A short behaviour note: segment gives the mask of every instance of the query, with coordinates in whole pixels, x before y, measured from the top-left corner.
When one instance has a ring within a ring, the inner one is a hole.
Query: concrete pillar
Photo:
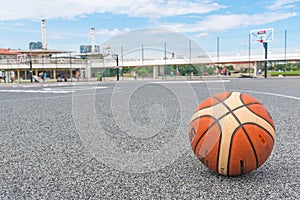
[[[257,68],[256,64],[253,65],[254,71],[254,77],[258,76],[257,75]]]
[[[153,78],[159,77],[158,76],[158,66],[153,66]]]
[[[20,81],[20,69],[18,69],[17,72],[17,77],[19,83]]]
[[[165,75],[165,71],[164,66],[160,66],[160,75],[163,76]]]
[[[86,70],[86,76],[89,80],[91,77],[91,63],[89,63]]]
[[[81,69],[80,72],[80,79],[85,79],[85,70]]]
[[[56,79],[56,69],[53,69],[53,79]]]

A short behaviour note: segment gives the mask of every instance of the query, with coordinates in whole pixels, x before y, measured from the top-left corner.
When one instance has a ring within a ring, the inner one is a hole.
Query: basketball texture
[[[246,174],[260,167],[267,159],[271,153],[275,142],[275,129],[273,120],[267,110],[259,101],[247,94],[236,92],[224,92],[215,95],[205,100],[198,106],[191,119],[189,129],[189,136],[192,149],[199,160],[210,169],[222,175],[235,176]]]

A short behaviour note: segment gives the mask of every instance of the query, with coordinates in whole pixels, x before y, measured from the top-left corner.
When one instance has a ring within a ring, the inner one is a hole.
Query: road
[[[194,82],[168,81],[127,81],[123,82],[46,84],[0,85],[0,199],[165,199],[292,199],[299,199],[300,179],[299,175],[300,157],[299,139],[300,123],[300,78],[288,78],[286,79],[258,79],[202,80]],[[245,92],[260,100],[269,111],[275,123],[277,137],[272,154],[264,165],[252,173],[237,177],[228,177],[216,174],[210,171],[197,160],[189,146],[188,135],[188,127],[190,118],[197,105],[211,94],[227,90]]]

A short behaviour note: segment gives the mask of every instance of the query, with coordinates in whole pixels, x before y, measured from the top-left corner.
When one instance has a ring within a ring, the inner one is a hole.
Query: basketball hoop
[[[259,30],[257,33],[257,35],[266,34],[266,30]]]
[[[110,55],[112,55],[112,47],[110,46],[105,46],[104,48],[103,46],[102,53],[103,51],[103,56],[106,57]]]
[[[266,29],[254,30],[250,31],[250,37],[251,43],[263,43],[263,46],[265,50],[265,59],[264,63],[265,71],[265,78],[267,78],[267,60],[268,44],[269,42],[273,42],[273,37],[274,29],[272,28],[268,28]]]
[[[254,30],[250,31],[251,43],[262,43],[267,42],[265,43],[273,42],[273,35],[274,31],[273,28],[268,28],[266,29]]]

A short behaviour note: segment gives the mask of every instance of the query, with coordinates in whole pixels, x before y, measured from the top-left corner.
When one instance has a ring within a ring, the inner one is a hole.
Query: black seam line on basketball
[[[220,129],[220,137],[218,147],[217,159],[216,164],[216,170],[219,174],[220,173],[219,170],[219,166],[218,168],[219,162],[220,148],[221,143],[222,139],[222,127],[221,129],[220,124],[218,124]]]
[[[244,104],[233,109],[232,112],[233,112],[244,107],[252,105],[263,105],[261,103],[257,102],[250,102],[252,103]]]
[[[208,115],[204,115],[196,118],[199,119],[205,117],[209,117],[214,119],[215,120],[204,132],[200,137],[195,145],[194,149],[193,150],[196,155],[196,150],[198,145],[200,141],[203,137],[208,131],[209,129],[217,123],[219,126],[220,130],[221,130],[219,122],[212,116]]]
[[[240,124],[234,131],[230,140],[230,144],[228,157],[227,168],[227,175],[229,175],[230,163],[231,153],[232,143],[234,136],[235,135],[237,131],[242,125]]]
[[[216,120],[215,122],[211,124],[208,128],[198,140],[193,150],[196,155],[196,151],[195,153],[198,143],[199,143],[201,139],[212,126],[215,125],[216,121],[217,122],[228,115],[228,114],[232,113],[230,111],[221,116],[217,119],[209,115],[205,115],[197,117],[193,120],[190,123],[190,124],[194,122],[194,121],[203,117],[211,117]],[[245,106],[257,104],[261,104],[257,102],[255,103],[251,103],[240,106],[232,110],[232,112]],[[220,124],[218,122],[218,124],[220,128]],[[219,161],[220,160],[217,160],[217,164]],[[222,134],[222,129],[221,132]]]
[[[249,139],[249,136],[247,132],[238,118],[228,106],[222,101],[216,97],[213,97],[216,99],[220,101],[221,101],[221,102],[229,111],[236,120],[243,130],[247,137]],[[250,142],[252,149],[255,155],[256,161],[256,168],[258,168],[258,159],[257,154],[254,148],[254,146],[251,140],[249,140]],[[228,156],[227,169],[227,174],[228,174],[230,159],[230,155],[229,157],[230,153]]]
[[[198,140],[193,150],[193,151],[196,155],[196,150],[199,143],[202,138],[211,127],[217,122],[231,113],[230,111],[234,112],[235,111],[243,107],[245,107],[249,105],[253,105],[255,104],[262,105],[261,103],[257,102],[251,102],[253,103],[243,104],[243,105],[236,108],[232,110],[229,108],[227,109],[231,110],[220,117],[213,123],[208,127],[208,128]],[[222,129],[220,128],[220,138],[218,150],[217,165],[217,171],[218,169],[219,159],[220,149],[220,145],[222,137]],[[209,115],[205,115],[197,117],[195,119],[190,122],[191,123],[192,123],[196,120],[201,118],[205,116],[207,116],[211,117],[215,119],[215,118]],[[220,99],[216,98],[218,101],[224,105],[225,104],[221,102]],[[220,126],[220,125],[218,122],[219,128]],[[241,124],[240,121],[239,123]],[[227,107],[226,105],[225,107]]]
[[[217,100],[225,106],[229,111],[220,117],[213,123],[208,128],[198,140],[193,151],[194,151],[195,155],[197,153],[195,152],[200,141],[210,128],[217,122],[229,114],[232,113],[233,116],[237,119],[236,115],[233,112],[243,107],[247,107],[249,105],[256,105],[254,104],[262,105],[261,103],[257,102],[252,102],[247,104],[243,104],[243,105],[236,108],[232,110],[224,103],[220,99],[216,98],[215,99]],[[220,129],[220,139],[218,149],[217,164],[217,168],[216,168],[219,173],[218,165],[219,163],[220,145],[222,137],[222,129]],[[257,155],[255,150],[253,149],[256,159],[256,164],[258,167],[258,160]],[[195,120],[205,116],[213,117],[212,116],[206,115],[203,116],[200,116],[194,119],[191,123],[195,121]],[[237,120],[240,125],[241,125],[241,122],[238,120]],[[252,149],[253,147],[254,148],[252,143],[251,141]],[[220,128],[220,124],[218,122],[218,124]],[[231,160],[228,160],[228,164],[229,162]],[[249,138],[247,134],[248,140]],[[244,129],[243,126],[242,128]],[[244,131],[245,133],[245,130]]]
[[[218,119],[218,121],[225,117],[226,116],[231,113],[232,114],[233,114],[231,110],[223,101],[216,97],[212,97],[214,98],[218,101],[224,106],[228,109],[228,112],[226,113]],[[220,174],[219,169],[219,165],[218,167],[219,163],[219,160],[220,146],[217,148],[219,148],[218,152],[217,163],[218,164],[217,166],[217,170]],[[227,167],[227,176],[229,173],[229,160],[228,158]],[[222,133],[222,129],[221,127],[221,131]],[[232,92],[230,95],[231,97]],[[229,155],[227,156],[230,156],[230,152]],[[219,145],[221,145],[220,142]],[[220,141],[221,143],[221,140]]]
[[[196,155],[196,150],[198,145],[200,141],[204,135],[208,130],[209,129],[213,126],[214,126],[216,122],[217,122],[229,114],[231,113],[229,112],[227,112],[227,113],[223,115],[208,127],[208,128],[198,140],[193,150],[193,151]],[[220,147],[222,136],[222,129],[220,128],[220,124],[218,123],[220,130],[220,137],[218,149],[217,162],[217,166],[216,168],[219,173],[218,165],[219,163]],[[245,106],[257,104],[261,105],[261,103],[257,102],[253,102],[251,103],[245,104],[234,109],[232,111],[233,113],[236,109],[237,110]],[[211,117],[215,119],[215,118],[209,115],[205,115],[197,117],[191,122],[192,124],[194,121],[203,117],[207,117],[207,116]]]
[[[198,145],[200,141],[208,131],[208,130],[216,124],[218,124],[218,126],[220,129],[221,130],[219,122],[216,120],[217,119],[209,115],[205,115],[197,118],[199,119],[205,117],[209,117],[214,119],[214,121],[204,132],[200,137],[196,143],[194,148],[193,150],[196,155],[196,150]]]
[[[194,114],[200,110],[202,109],[209,108],[213,106],[217,105],[221,102],[219,100],[219,103],[212,105],[204,107],[195,111]],[[225,100],[229,98],[232,94],[232,92],[228,92],[230,93],[228,97],[225,97],[227,98],[223,100]],[[211,98],[213,98],[212,96]]]
[[[229,97],[226,97],[226,98],[222,100],[214,96],[210,97],[216,99],[217,100],[221,103],[222,103],[230,97],[232,96],[233,92],[228,92],[231,93],[227,96]]]
[[[275,131],[275,127],[269,121],[254,112],[250,108],[246,107],[252,113],[259,117],[260,118],[267,122],[273,129]],[[268,114],[270,116],[269,112]],[[262,105],[262,104],[259,104]],[[267,111],[268,112],[268,111]],[[271,118],[271,117],[270,118]]]
[[[241,124],[234,130],[230,139],[229,153],[228,155],[227,170],[227,176],[229,173],[229,169],[231,153],[232,143],[234,136],[239,129],[242,128],[244,132],[244,127],[243,127],[246,123],[245,124]],[[252,141],[250,139],[246,133],[246,135],[248,140],[251,146],[252,146]],[[255,152],[252,147],[252,150],[255,158],[257,158],[256,152]],[[256,160],[256,169],[258,166],[258,160]],[[240,175],[242,175],[241,173]]]
[[[269,122],[269,121],[263,118],[251,110],[250,108],[246,107],[248,110],[257,116],[265,120],[265,122],[266,120],[268,124],[269,123],[272,127],[274,130],[275,132],[275,126],[274,126],[270,123]],[[240,99],[243,103],[244,104],[245,104],[242,98],[243,93],[242,95],[241,93],[240,98]],[[272,119],[268,111],[267,112],[267,113],[270,119]],[[264,106],[259,102],[257,101],[258,104]],[[249,105],[251,105],[250,103]]]
[[[275,142],[275,140],[270,132],[263,127],[258,124],[252,122],[248,122],[243,124],[244,125],[255,125],[259,127],[265,131],[266,133],[267,131],[267,133],[271,138],[274,144]]]
[[[260,103],[257,102],[253,103],[245,104],[236,108],[232,110],[233,112],[241,108],[249,105],[253,105],[257,104],[258,105],[263,105]],[[221,120],[223,118],[227,115],[231,113],[229,112],[226,113],[218,118],[217,120]],[[197,117],[190,122],[191,124],[193,122],[203,116],[198,116],[200,117]],[[204,116],[208,116],[213,117],[209,115],[206,115]],[[199,110],[194,113],[194,114],[199,111],[201,110]]]

